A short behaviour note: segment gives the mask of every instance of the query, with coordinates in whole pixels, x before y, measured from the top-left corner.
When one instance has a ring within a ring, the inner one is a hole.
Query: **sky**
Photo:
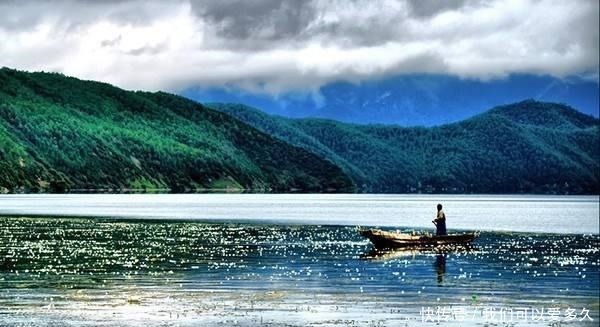
[[[376,0],[251,0],[174,0],[170,1],[130,0],[117,1],[69,0],[42,1],[0,0],[0,66],[32,71],[54,71],[86,79],[105,81],[127,89],[180,91],[194,87],[232,87],[254,92],[275,95],[298,90],[316,93],[325,84],[342,81],[353,83],[412,74],[434,74],[484,82],[507,78],[514,74],[531,74],[562,79],[574,76],[598,82],[599,64],[599,0],[556,1],[552,0],[449,0],[445,1],[423,0],[408,1]]]

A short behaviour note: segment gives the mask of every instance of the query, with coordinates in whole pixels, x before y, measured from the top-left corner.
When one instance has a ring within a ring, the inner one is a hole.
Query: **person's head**
[[[437,209],[438,211],[442,210],[442,205],[441,204],[437,204]]]

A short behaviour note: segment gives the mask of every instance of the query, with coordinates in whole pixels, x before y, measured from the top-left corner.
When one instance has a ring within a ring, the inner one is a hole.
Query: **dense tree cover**
[[[80,80],[53,73],[29,73],[4,68],[0,70],[0,191],[25,192],[49,191],[54,192],[81,189],[145,189],[166,188],[177,191],[205,188],[231,188],[283,192],[294,190],[303,191],[352,191],[354,186],[349,177],[334,164],[304,149],[289,144],[260,131],[232,117],[181,97],[165,93],[132,92],[119,89],[108,84]]]
[[[291,119],[268,115],[246,106],[234,104],[210,104],[214,108],[230,114],[270,134],[332,160],[353,178],[361,191],[370,192],[505,193],[599,193],[600,169],[600,141],[599,120],[561,104],[528,101],[494,108],[487,112],[461,122],[429,128],[376,125],[355,125],[320,119]]]

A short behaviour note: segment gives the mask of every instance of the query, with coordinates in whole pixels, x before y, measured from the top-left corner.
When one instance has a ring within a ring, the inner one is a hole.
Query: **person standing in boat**
[[[436,226],[436,235],[440,236],[441,235],[447,235],[446,224],[446,218],[444,213],[442,209],[443,208],[441,204],[437,204],[437,215],[433,222]]]

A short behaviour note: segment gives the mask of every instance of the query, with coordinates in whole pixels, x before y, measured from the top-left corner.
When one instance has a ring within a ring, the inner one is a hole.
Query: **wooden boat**
[[[468,245],[480,235],[477,233],[472,233],[454,234],[439,236],[429,234],[415,235],[395,232],[391,232],[375,229],[360,230],[361,235],[368,238],[373,243],[375,247],[380,249],[401,248],[414,248],[431,247],[451,245]]]

